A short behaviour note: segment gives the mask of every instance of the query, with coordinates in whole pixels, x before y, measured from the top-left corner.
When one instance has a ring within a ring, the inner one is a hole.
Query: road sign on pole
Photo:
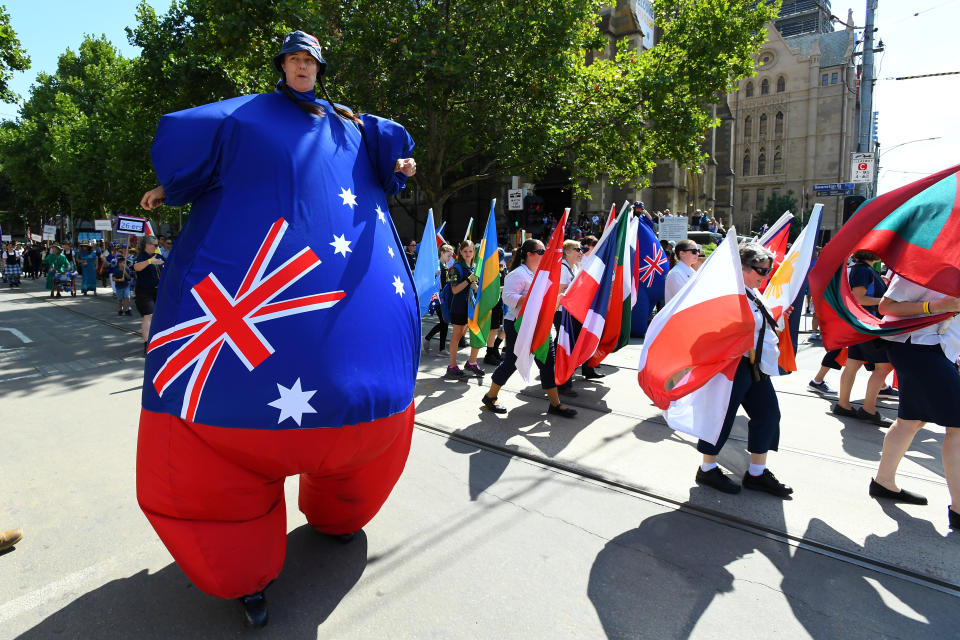
[[[875,154],[871,152],[864,153],[852,152],[851,173],[851,181],[854,183],[872,183],[874,176]]]

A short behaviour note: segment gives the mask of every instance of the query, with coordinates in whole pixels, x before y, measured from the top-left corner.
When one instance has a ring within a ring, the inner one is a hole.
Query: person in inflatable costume
[[[387,196],[399,192],[416,170],[411,136],[397,123],[365,114],[357,116],[331,101],[321,80],[326,66],[316,37],[298,30],[287,35],[273,63],[282,76],[275,92],[239,97],[162,116],[151,150],[158,186],[143,195],[142,208],[193,203],[191,214],[163,270],[148,346],[137,454],[137,497],[142,510],[182,570],[203,592],[223,598],[240,598],[247,624],[260,627],[268,620],[263,590],[280,572],[285,555],[286,519],[283,489],[285,476],[300,474],[299,508],[316,531],[348,539],[379,511],[400,476],[409,451],[414,416],[413,393],[420,352],[419,318],[412,277],[388,211]],[[313,93],[318,79],[325,101]]]

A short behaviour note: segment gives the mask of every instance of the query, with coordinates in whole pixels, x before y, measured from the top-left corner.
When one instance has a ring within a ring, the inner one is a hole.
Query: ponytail
[[[531,252],[537,250],[537,246],[541,243],[537,240],[532,238],[527,238],[514,253],[509,268],[509,272],[517,269],[520,265],[525,263],[527,255]]]
[[[284,80],[281,84],[281,89],[285,95],[289,98],[305,112],[312,115],[323,116],[325,115],[323,108],[316,104],[305,102],[297,98]],[[335,113],[341,117],[362,126],[362,120],[349,110],[335,104],[330,97],[325,87],[322,76],[318,76],[318,80],[322,93],[331,106]]]

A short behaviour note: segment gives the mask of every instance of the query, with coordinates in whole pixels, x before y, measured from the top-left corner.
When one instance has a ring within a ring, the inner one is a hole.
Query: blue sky
[[[960,21],[960,0],[879,0],[876,24],[879,29],[876,35],[884,40],[885,52],[877,57],[878,67],[874,109],[879,111],[879,130],[881,145],[880,192],[886,191],[956,163],[960,162],[960,112],[949,97],[960,95],[960,75],[898,81],[885,78],[960,70],[960,50],[955,46],[956,29]],[[68,47],[76,49],[85,34],[104,35],[126,56],[137,56],[137,50],[127,44],[124,27],[135,24],[136,0],[5,0],[13,27],[33,60],[29,72],[16,74],[11,87],[25,97],[38,71],[54,71],[58,55]],[[866,0],[859,0],[855,3],[832,0],[832,11],[845,21],[848,7],[854,8],[854,25],[863,26]],[[0,118],[14,118],[17,113],[16,105],[0,105]],[[169,5],[168,0],[150,0],[149,4],[162,13]]]

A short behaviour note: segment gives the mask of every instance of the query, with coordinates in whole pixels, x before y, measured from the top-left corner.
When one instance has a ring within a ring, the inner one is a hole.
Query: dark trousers
[[[514,320],[505,320],[503,326],[506,338],[502,361],[496,368],[491,377],[492,381],[502,387],[516,370],[516,363],[517,359],[514,350],[517,338],[517,331]],[[554,368],[555,346],[551,338],[546,360],[543,364],[539,360],[533,359],[540,371],[540,381],[542,389],[550,389],[556,387],[554,380]]]
[[[729,404],[719,438],[716,445],[700,440],[697,445],[697,450],[704,455],[718,455],[729,436],[739,406],[743,406],[749,417],[747,450],[751,453],[761,454],[778,448],[779,436],[780,411],[775,392],[769,377],[765,376],[759,381],[753,381],[750,362],[747,358],[742,358],[735,375]]]
[[[433,338],[433,336],[439,333],[440,337],[440,350],[444,349],[447,341],[448,331],[448,325],[442,316],[438,311],[437,316],[439,321],[426,335],[424,339],[428,342]]]

